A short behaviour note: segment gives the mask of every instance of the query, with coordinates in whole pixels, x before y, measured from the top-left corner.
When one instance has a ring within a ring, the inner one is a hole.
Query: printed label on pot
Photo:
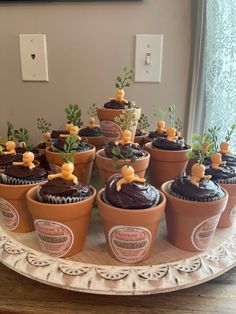
[[[13,230],[16,229],[19,224],[19,215],[16,209],[8,202],[5,199],[1,198],[0,199],[0,208],[3,218],[5,224],[9,230]]]
[[[231,210],[229,216],[229,220],[231,224],[234,222],[236,215],[236,204]]]
[[[53,173],[60,173],[61,171],[61,167],[59,167],[59,166],[55,164],[49,163],[50,168]]]
[[[119,125],[112,121],[104,120],[100,123],[104,138],[104,140],[108,142],[111,141],[115,141],[120,139],[122,135],[122,130]]]
[[[127,263],[135,263],[141,261],[146,254],[150,246],[151,242],[152,236],[149,230],[143,227],[133,226],[123,226],[119,225],[121,226],[116,226],[110,229],[108,237],[109,237],[110,246],[115,256],[121,261]]]
[[[34,222],[35,229],[38,237],[40,246],[43,252],[50,255],[54,257],[61,257],[65,255],[71,248],[74,242],[74,236],[72,231],[67,226],[57,222],[46,220],[37,219]]]
[[[192,233],[191,240],[194,247],[199,250],[206,250],[211,241],[216,229],[218,222],[220,218],[220,215],[215,215],[217,216],[214,216],[205,220],[195,227]]]

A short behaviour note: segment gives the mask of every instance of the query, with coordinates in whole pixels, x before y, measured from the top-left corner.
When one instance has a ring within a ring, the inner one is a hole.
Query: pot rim
[[[112,159],[105,156],[102,156],[101,153],[104,153],[104,148],[97,150],[96,153],[96,157],[107,160],[112,161]],[[144,151],[147,155],[145,157],[139,158],[136,160],[136,164],[139,161],[143,160],[149,157],[150,157],[150,153],[146,151]],[[130,163],[130,159],[126,159],[129,161]],[[119,162],[123,160],[121,160],[116,161]]]
[[[172,154],[173,153],[185,153],[191,150],[191,147],[187,149],[181,150],[167,150],[161,149],[154,147],[151,146],[152,143],[150,142],[146,143],[145,143],[144,147],[146,147],[148,149],[156,151],[164,152],[168,154],[168,153]],[[186,155],[186,159],[188,159],[187,157]]]
[[[117,109],[107,108],[101,107],[97,107],[97,110],[104,111],[102,110],[109,111],[113,111],[111,112],[117,111],[118,112],[119,111],[120,112],[124,110],[125,109]],[[133,108],[127,108],[130,109],[136,109],[141,110],[141,107],[137,107]]]
[[[176,200],[182,203],[182,202],[187,203],[185,202],[192,204],[199,204],[199,203],[203,206],[208,206],[210,204],[215,204],[223,202],[229,196],[227,191],[222,187],[221,187],[225,194],[224,197],[221,198],[217,200],[206,202],[196,201],[186,200],[179,198],[178,198],[174,196],[169,193],[169,185],[175,180],[170,180],[168,181],[167,181],[161,185],[161,190],[163,193],[168,195],[168,199],[169,198],[173,200]]]
[[[45,183],[49,181],[47,180],[43,180],[45,181],[35,182],[37,183],[25,184],[18,185],[8,184],[0,183],[0,188],[4,187],[9,189],[16,188],[21,188],[19,187],[24,188],[29,187],[29,188],[33,187],[32,188],[36,187],[34,186],[37,185],[36,188],[39,185],[45,184]]]
[[[133,213],[135,214],[143,212],[148,213],[158,210],[156,209],[160,209],[164,206],[165,209],[166,201],[166,197],[162,191],[158,190],[161,196],[161,202],[155,206],[150,208],[140,209],[129,209],[121,208],[113,206],[110,204],[105,203],[101,197],[105,190],[104,188],[103,188],[99,190],[97,194],[97,200],[104,206],[109,206],[111,210],[115,211],[118,213],[120,212],[124,213],[128,211]]]
[[[40,187],[38,186],[32,187],[28,192],[27,190],[26,196],[27,200],[35,204],[42,204],[42,206],[49,206],[53,208],[58,207],[58,205],[65,207],[65,208],[70,206],[74,204],[75,205],[86,203],[89,200],[96,197],[97,192],[95,188],[91,185],[90,186],[93,191],[92,195],[87,198],[84,200],[72,203],[62,204],[56,204],[44,203],[34,199],[34,198],[31,197],[31,193],[33,193]]]

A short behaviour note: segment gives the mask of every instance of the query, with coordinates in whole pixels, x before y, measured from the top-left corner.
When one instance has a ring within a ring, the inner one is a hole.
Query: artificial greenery
[[[218,151],[219,149],[218,133],[220,132],[222,128],[219,126],[214,126],[210,128],[208,128],[207,132],[208,130],[209,143],[213,143],[214,147],[213,146],[214,151]]]
[[[87,110],[87,115],[90,117],[96,117],[97,115],[97,108],[96,104],[92,104],[89,108],[89,110]]]
[[[117,81],[115,85],[117,88],[122,89],[126,87],[128,87],[130,86],[130,82],[133,78],[134,71],[130,69],[127,68],[129,67],[125,67],[124,66],[122,75],[118,76],[117,77]]]
[[[153,108],[153,116],[159,118],[161,120],[165,120],[166,114],[166,112],[161,109],[158,105],[154,105]]]
[[[66,138],[63,148],[64,152],[63,150],[60,154],[62,158],[65,163],[71,162],[74,163],[74,155],[77,151],[78,145],[78,136],[76,135],[71,135]]]
[[[171,105],[168,107],[169,117],[169,123],[170,127],[174,128],[175,126],[176,114],[176,110],[175,105]]]
[[[135,113],[135,109],[133,108],[127,108],[121,111],[123,112],[119,115],[120,116],[114,118],[115,122],[122,128],[120,129],[127,130],[131,131],[132,127],[136,125],[136,121],[135,120],[136,116]]]
[[[233,134],[236,128],[236,124],[234,124],[230,126],[227,130],[227,132],[225,138],[225,142],[229,142],[231,138],[231,137]]]
[[[73,123],[73,125],[78,126],[80,128],[83,124],[83,122],[81,120],[81,109],[80,109],[78,104],[70,104],[69,106],[64,109],[67,117],[67,121],[70,123]]]
[[[145,130],[146,129],[150,126],[148,120],[147,115],[146,115],[143,113],[142,113],[139,120],[138,119],[138,123],[137,128],[141,130]]]
[[[114,146],[112,149],[112,161],[115,162],[120,161],[118,160],[123,160],[124,162],[124,163],[120,165],[117,165],[113,168],[116,170],[120,170],[125,164],[128,168],[130,166],[129,161],[128,163],[127,158],[131,163],[135,163],[137,159],[134,155],[134,153],[131,147],[127,149],[126,153],[127,159],[123,156],[122,154],[119,146]]]
[[[29,143],[29,139],[30,139],[28,130],[25,128],[18,128],[20,129],[15,129],[14,132],[14,137],[19,143],[23,143],[24,148],[29,151],[31,151],[33,149],[33,145]]]
[[[43,118],[38,118],[37,121],[37,126],[38,128],[41,132],[43,134],[47,133],[50,129],[51,125],[52,124],[48,122]]]
[[[10,122],[8,120],[7,125],[7,135],[8,141],[13,141],[14,139],[14,125]]]
[[[201,135],[197,134],[193,134],[192,136],[193,142],[192,146],[192,150],[186,153],[186,156],[190,159],[197,159],[199,164],[202,164],[204,161],[206,157],[211,157],[214,152],[214,143],[212,143],[208,144],[209,142],[209,135],[207,134]],[[206,145],[207,142],[207,146]]]

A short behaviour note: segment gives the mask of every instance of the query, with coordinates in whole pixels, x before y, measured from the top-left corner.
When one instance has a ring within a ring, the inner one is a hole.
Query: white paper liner
[[[12,185],[27,185],[31,184],[38,183],[45,181],[45,179],[37,180],[24,180],[11,177],[4,174],[1,174],[1,177],[2,183]]]
[[[219,184],[235,184],[236,182],[236,177],[232,177],[234,178],[221,179],[213,180],[215,182]]]
[[[201,202],[209,202],[218,200],[222,197],[214,197],[208,198],[196,199],[189,197],[185,197],[181,195],[177,194],[170,189],[170,193],[171,195],[176,197],[177,198],[184,200],[192,201]],[[224,194],[225,196],[225,193]]]

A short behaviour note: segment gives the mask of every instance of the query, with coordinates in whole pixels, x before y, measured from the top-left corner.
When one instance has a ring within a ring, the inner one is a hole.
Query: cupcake
[[[229,195],[229,198],[225,209],[220,218],[218,225],[219,228],[230,227],[233,223],[234,218],[235,214],[235,210],[234,209],[236,205],[236,168],[229,166],[227,162],[222,160],[222,155],[219,153],[215,153],[210,157],[211,164],[206,167],[206,174],[211,175],[213,181],[217,183],[227,191]]]
[[[9,230],[16,232],[29,232],[34,230],[32,218],[29,213],[26,202],[26,194],[29,189],[42,183],[46,182],[47,178],[47,173],[45,169],[39,167],[34,161],[34,154],[31,152],[26,152],[23,154],[23,158],[22,162],[13,162],[13,165],[5,169],[4,173],[0,177],[0,208],[2,212],[5,224]]]
[[[11,166],[14,161],[20,161],[21,159],[21,155],[18,154],[17,156],[16,151],[16,145],[14,141],[7,141],[2,148],[1,152],[0,153],[0,173],[5,171],[4,170],[8,167]]]
[[[44,185],[31,189],[27,194],[27,198],[29,209],[32,215],[37,237],[42,251],[47,254],[53,257],[66,257],[74,255],[81,250],[85,241],[90,217],[94,201],[96,194],[96,190],[91,186],[86,186],[80,183],[75,175],[73,175],[74,169],[74,164],[70,160],[69,155],[63,155],[64,162],[61,168],[61,172],[56,174],[50,174],[48,177],[49,182]]]
[[[165,199],[164,195],[149,184],[143,179],[134,174],[134,170],[130,165],[126,164],[121,169],[121,173],[110,177],[105,186],[105,189],[100,190],[98,194],[98,202],[99,212],[102,218],[108,251],[112,257],[122,262],[131,264],[140,262],[148,258],[151,254],[160,220],[165,208]]]
[[[81,129],[80,128],[79,134],[80,136],[85,137],[89,144],[91,144],[95,146],[97,151],[98,150],[101,149],[104,145],[103,136],[102,131],[99,125],[96,124],[96,122],[95,118],[97,115],[97,109],[95,104],[93,104],[89,109],[87,112],[88,116],[88,122],[86,127]]]
[[[96,164],[98,168],[101,181],[103,186],[109,178],[111,176],[119,171],[118,167],[123,164],[123,159],[129,159],[133,166],[137,175],[143,178],[145,176],[145,172],[148,166],[150,157],[149,153],[140,148],[139,144],[132,142],[132,137],[131,130],[134,123],[134,117],[127,109],[122,112],[120,116],[115,119],[118,125],[122,125],[125,129],[122,133],[122,138],[115,142],[110,142],[106,143],[104,148],[96,152]]]
[[[136,107],[134,102],[128,101],[125,97],[125,93],[124,88],[130,86],[130,82],[133,77],[133,70],[129,70],[129,69],[125,67],[122,75],[117,77],[116,87],[118,88],[117,93],[115,98],[109,98],[109,101],[105,103],[103,107],[98,107],[97,112],[104,138],[104,142],[116,141],[121,139],[122,133],[123,128],[118,125],[115,120],[115,117],[118,117],[122,112],[122,110],[127,109],[127,110],[132,109],[134,113],[135,123],[132,127],[132,142],[134,139],[137,126],[137,121],[139,120],[141,113],[141,109]]]
[[[79,177],[79,181],[85,184],[89,184],[90,180],[93,162],[95,155],[95,147],[83,140],[78,136],[78,127],[73,125],[70,129],[70,135],[61,135],[61,138],[56,141],[52,146],[46,148],[46,158],[49,163],[52,172],[60,172],[63,161],[61,154],[70,153],[74,153],[74,174]]]
[[[188,152],[188,156],[192,158],[199,158],[198,163],[195,163],[192,167],[190,176],[179,177],[172,181],[165,182],[162,186],[162,190],[167,197],[166,218],[168,237],[169,241],[177,247],[187,251],[202,251],[208,248],[211,243],[213,237],[220,217],[225,208],[228,198],[228,193],[220,187],[220,185],[211,180],[211,175],[205,173],[204,160],[209,152],[207,153],[201,141],[201,137],[198,135],[198,141],[192,145],[197,154],[193,152]]]

